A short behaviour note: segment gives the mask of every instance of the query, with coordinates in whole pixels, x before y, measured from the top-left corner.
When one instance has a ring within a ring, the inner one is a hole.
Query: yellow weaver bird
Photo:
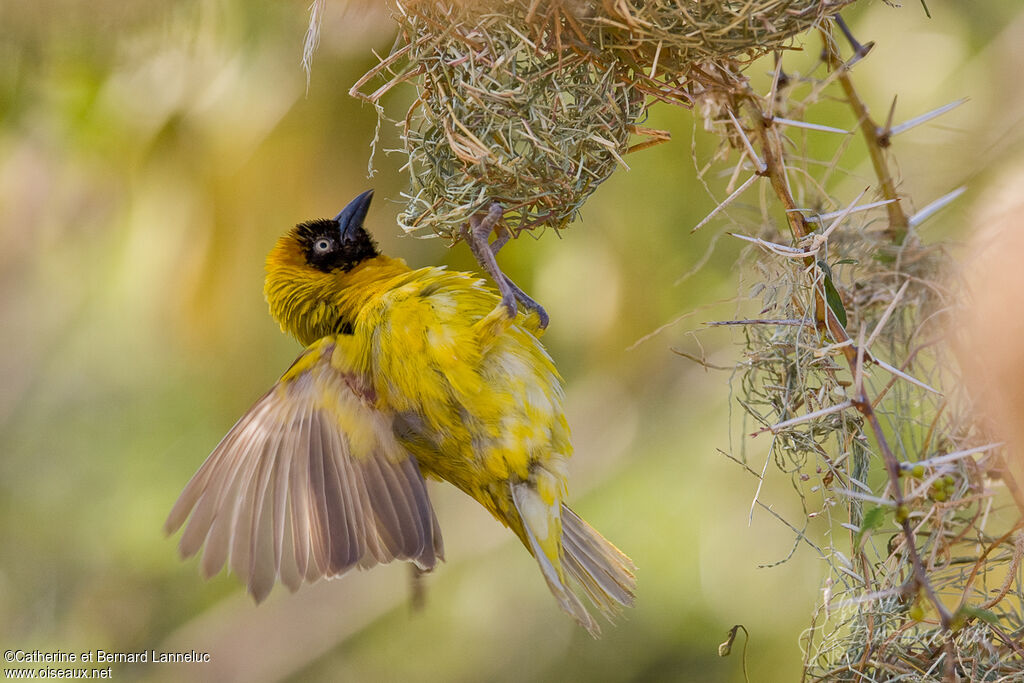
[[[401,260],[381,255],[363,225],[373,192],[361,194],[334,218],[301,223],[282,237],[268,256],[265,292],[271,313],[285,331],[307,347],[282,377],[232,428],[187,485],[164,524],[170,534],[187,522],[179,546],[187,558],[204,548],[200,570],[210,578],[227,563],[260,602],[278,579],[292,591],[307,582],[394,560],[408,561],[429,572],[443,556],[441,535],[423,477],[446,480],[474,498],[517,535],[536,560],[560,607],[596,637],[600,628],[572,588],[578,589],[607,618],[634,602],[635,579],[633,562],[566,506],[566,462],[572,451],[560,377],[537,336],[542,328],[538,313],[519,314],[473,274],[432,267],[412,270]],[[500,218],[493,210],[484,221]]]

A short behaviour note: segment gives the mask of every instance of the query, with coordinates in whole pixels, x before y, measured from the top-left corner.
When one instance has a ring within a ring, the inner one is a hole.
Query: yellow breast
[[[569,432],[563,411],[563,392],[557,370],[537,338],[522,325],[522,316],[495,336],[482,323],[498,304],[498,296],[471,275],[432,268],[412,272],[409,278],[365,306],[357,321],[356,334],[367,332],[379,398],[402,417],[408,433],[403,437],[425,474],[450,481],[493,509],[500,501],[488,502],[510,477],[526,480],[538,464],[551,473],[548,495],[560,498],[564,485],[564,461],[571,453]]]

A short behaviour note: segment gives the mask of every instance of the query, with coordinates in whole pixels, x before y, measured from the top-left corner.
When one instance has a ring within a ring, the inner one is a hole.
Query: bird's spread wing
[[[202,572],[208,577],[218,573],[226,561],[258,601],[266,597],[277,578],[294,591],[302,582],[340,575],[354,566],[366,567],[396,559],[414,561],[420,568],[430,570],[443,555],[441,535],[417,462],[395,440],[392,416],[374,407],[373,389],[350,360],[351,338],[343,336],[323,338],[309,347],[277,383],[231,429],[187,485],[167,519],[165,530],[171,534],[189,518],[179,546],[183,557],[193,556],[203,545]]]

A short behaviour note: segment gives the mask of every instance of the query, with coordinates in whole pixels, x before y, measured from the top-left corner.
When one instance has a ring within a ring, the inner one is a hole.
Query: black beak
[[[373,197],[373,189],[364,192],[351,201],[334,219],[339,225],[341,235],[343,240],[348,240],[356,232],[361,229]]]

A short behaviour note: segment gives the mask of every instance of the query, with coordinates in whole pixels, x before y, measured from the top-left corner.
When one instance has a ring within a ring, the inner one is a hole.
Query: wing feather
[[[294,460],[294,465],[289,482],[290,500],[290,512],[293,540],[297,565],[300,575],[309,582],[315,581],[319,576],[312,546],[312,522],[309,492],[310,472],[309,444],[310,438],[310,416],[306,415],[299,419],[298,431],[287,433],[286,439],[290,437],[292,448],[291,453]]]
[[[388,472],[381,469],[379,460],[372,460],[362,463],[361,472],[372,506],[373,513],[380,525],[383,550],[388,558],[400,555],[405,551],[404,530],[401,510],[404,492],[394,482],[388,480]],[[384,494],[390,490],[398,494],[391,497]]]
[[[293,592],[297,590],[301,584],[303,579],[303,574],[299,567],[294,542],[291,524],[285,524],[283,528],[282,554],[279,569],[279,574],[282,582],[289,590]]]
[[[204,578],[209,578],[220,572],[227,560],[230,547],[231,527],[231,517],[234,510],[229,510],[215,518],[206,537],[201,564],[201,572]],[[238,480],[231,482],[232,488],[237,489]],[[213,494],[212,489],[207,495],[212,498]]]
[[[249,577],[249,587],[258,600],[262,600],[269,592],[273,585],[277,573],[274,558],[275,542],[273,536],[273,525],[272,514],[273,498],[268,492],[277,464],[281,443],[280,439],[268,439],[253,483],[255,487],[253,499],[253,518],[251,527],[249,547],[250,562]]]
[[[281,439],[278,446],[279,467],[273,472],[272,490],[273,494],[273,520],[274,562],[275,568],[283,577],[282,569],[289,560],[294,563],[294,553],[289,545],[288,551],[289,555],[285,554],[286,533],[287,525],[286,509],[289,478],[292,465],[292,459],[286,448],[285,440]]]
[[[240,453],[243,465],[240,469],[239,489],[234,500],[228,499],[232,509],[230,524],[230,549],[229,566],[237,576],[248,578],[250,566],[250,539],[254,501],[254,489],[253,480],[256,474],[256,470],[263,456],[262,443],[250,444],[248,452]]]
[[[218,447],[211,459],[219,458],[210,472],[210,477],[200,503],[209,506],[213,516],[209,521],[196,526],[196,533],[190,538],[189,534],[198,518],[203,519],[198,510],[194,512],[181,542],[182,555],[187,557],[197,552],[205,541],[200,571],[206,579],[217,574],[228,560],[231,544],[233,519],[237,513],[238,492],[245,480],[239,475],[245,464],[241,458],[231,456],[235,449],[239,448],[245,428],[241,428],[230,440],[227,436]]]
[[[278,575],[274,562],[274,547],[272,517],[272,497],[265,494],[270,477],[258,479],[259,490],[255,496],[256,502],[249,549],[250,557],[249,589],[257,601],[262,601],[269,593]]]
[[[351,482],[343,465],[339,465],[332,456],[332,452],[339,448],[339,444],[332,442],[332,434],[326,432],[324,421],[320,419],[319,427],[322,449],[320,454],[323,469],[324,485],[324,500],[326,512],[323,531],[327,541],[328,575],[339,575],[359,561],[363,549],[356,528],[355,507],[361,492],[358,485]]]
[[[166,520],[165,529],[170,533],[185,525],[179,549],[185,558],[203,550],[201,567],[204,577],[216,574],[226,564],[245,582],[256,601],[264,600],[278,579],[293,591],[302,583],[340,575],[355,567],[365,567],[394,560],[412,561],[424,569],[432,569],[444,553],[438,524],[416,461],[399,444],[394,432],[394,416],[376,406],[368,380],[343,364],[354,354],[336,352],[341,345],[353,343],[350,337],[327,337],[310,346],[278,383],[239,420],[189,482]]]
[[[187,517],[188,524],[179,544],[179,550],[183,557],[190,557],[198,551],[209,533],[217,515],[217,510],[225,491],[221,484],[223,470],[238,467],[239,463],[228,458],[225,451],[219,446],[189,483],[165,524],[165,531],[170,532],[182,524]],[[229,434],[231,441],[237,441],[237,435]]]
[[[429,516],[424,516],[422,504],[425,499],[425,491],[417,491],[413,481],[420,475],[411,461],[394,468],[380,468],[381,477],[391,479],[385,485],[395,490],[402,490],[402,495],[394,498],[396,516],[395,520],[401,540],[395,547],[395,552],[402,552],[410,556],[423,558],[431,563],[434,559],[433,545],[426,545],[433,531],[425,527],[429,522]]]

